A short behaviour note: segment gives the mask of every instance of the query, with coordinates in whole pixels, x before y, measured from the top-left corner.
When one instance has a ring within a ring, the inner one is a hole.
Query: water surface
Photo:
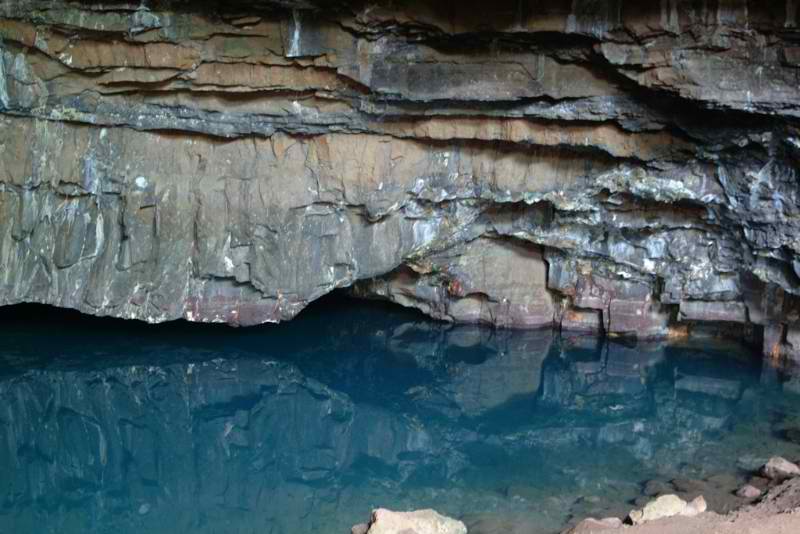
[[[291,324],[242,330],[177,323],[155,327],[117,321],[70,319],[34,308],[5,310],[0,317],[0,534],[154,533],[344,534],[378,505],[398,509],[432,508],[466,521],[472,533],[556,532],[575,517],[626,513],[647,485],[673,480],[688,493],[699,483],[715,507],[731,506],[730,490],[771,454],[799,457],[796,384],[760,367],[756,354],[739,345],[704,342],[678,345],[605,343],[590,337],[559,337],[547,331],[499,331],[434,323],[405,311],[377,305],[315,305]]]

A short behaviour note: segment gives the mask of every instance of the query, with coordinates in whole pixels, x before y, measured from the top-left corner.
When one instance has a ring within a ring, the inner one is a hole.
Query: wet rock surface
[[[792,361],[800,355],[800,240],[797,164],[800,155],[797,24],[794,2],[562,1],[480,3],[320,1],[93,3],[5,0],[0,3],[0,304],[42,302],[95,314],[158,322],[178,318],[246,325],[291,319],[312,301],[336,288],[353,287],[356,295],[390,299],[443,320],[651,336],[684,335],[707,323],[745,325],[724,331],[750,337],[773,359]]]

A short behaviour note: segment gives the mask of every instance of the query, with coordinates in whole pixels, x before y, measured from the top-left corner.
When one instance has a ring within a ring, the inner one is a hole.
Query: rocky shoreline
[[[681,533],[686,534],[713,532],[745,532],[751,523],[759,523],[757,532],[768,534],[782,532],[797,532],[800,527],[800,466],[781,457],[773,457],[759,470],[751,476],[749,482],[738,489],[734,494],[748,503],[736,509],[722,514],[709,510],[704,495],[699,495],[689,502],[662,489],[655,491],[656,497],[645,504],[643,508],[632,510],[624,520],[614,517],[599,519],[587,518],[574,527],[565,530],[562,534],[589,534],[623,529],[632,534],[644,533],[661,534]]]
[[[752,475],[748,483],[732,493],[745,502],[735,509],[721,513],[710,510],[704,496],[698,495],[688,502],[675,494],[669,493],[666,485],[655,491],[655,497],[646,502],[642,508],[631,510],[626,517],[587,518],[564,530],[560,534],[593,534],[621,532],[628,534],[793,534],[800,531],[800,466],[780,457],[772,457],[762,468]],[[406,512],[376,509],[368,522],[353,526],[350,534],[468,534],[469,530],[464,522],[444,516],[431,509]]]
[[[587,520],[569,531],[570,534],[586,534],[620,532],[630,534],[792,534],[800,531],[800,479],[795,478],[784,482],[772,488],[756,503],[747,505],[735,511],[722,515],[712,512],[705,512],[694,516],[676,515],[633,526],[619,525],[614,526],[606,525],[599,521]]]

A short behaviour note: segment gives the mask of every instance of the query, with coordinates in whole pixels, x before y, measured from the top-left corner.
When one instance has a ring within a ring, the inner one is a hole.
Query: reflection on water
[[[800,448],[785,437],[795,424],[797,397],[781,392],[792,386],[759,369],[746,349],[724,345],[685,346],[604,344],[592,338],[559,339],[549,332],[500,331],[435,324],[403,311],[365,306],[330,309],[316,307],[288,325],[237,331],[177,324],[158,327],[92,320],[60,323],[3,318],[0,328],[0,533],[321,533],[345,533],[378,505],[401,509],[430,507],[467,521],[471,533],[554,532],[574,516],[627,511],[647,480],[742,473],[775,452],[797,457]]]

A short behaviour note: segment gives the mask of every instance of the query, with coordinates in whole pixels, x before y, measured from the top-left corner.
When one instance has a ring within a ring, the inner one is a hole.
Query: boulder
[[[672,494],[663,495],[649,502],[640,510],[632,510],[629,514],[628,519],[632,524],[636,525],[664,518],[681,515],[691,517],[701,514],[707,510],[707,504],[703,496],[699,496],[689,503],[677,496]]]
[[[467,529],[463,522],[442,515],[434,510],[429,509],[407,512],[397,512],[385,509],[378,509],[373,511],[369,525],[357,525],[351,530],[352,534],[467,534]],[[362,527],[367,527],[366,531]]]
[[[661,518],[679,515],[685,510],[687,503],[675,495],[668,494],[659,497],[649,502],[642,510],[642,514],[639,522],[644,522],[656,520]]]
[[[692,517],[701,514],[707,510],[707,504],[705,498],[701,495],[689,502],[686,506],[681,515]]]
[[[762,469],[762,473],[768,478],[775,481],[782,481],[800,475],[800,467],[793,463],[781,457],[772,457],[764,466]]]
[[[737,496],[748,500],[755,499],[761,496],[762,491],[754,486],[749,484],[746,484],[739,489],[736,493]]]

